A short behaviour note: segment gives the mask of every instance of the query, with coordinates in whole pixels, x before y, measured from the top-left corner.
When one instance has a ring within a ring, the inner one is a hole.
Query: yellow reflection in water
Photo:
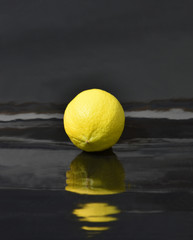
[[[94,224],[95,225],[87,226],[82,226],[81,228],[84,230],[92,232],[93,231],[100,233],[98,232],[104,231],[110,229],[110,227],[108,226],[101,226],[101,222],[103,224],[109,222],[116,221],[117,219],[116,214],[120,213],[120,211],[117,207],[110,205],[109,205],[106,203],[88,203],[83,205],[79,208],[74,210],[73,213],[73,214],[77,216],[80,222],[81,221],[86,222]]]
[[[95,227],[83,226],[82,229],[88,231],[105,231],[109,229],[109,227]]]
[[[125,191],[125,177],[124,170],[120,162],[117,157],[112,151],[113,150],[108,150],[108,151],[96,153],[89,153],[83,152],[76,157],[72,162],[70,166],[70,170],[66,174],[66,185],[65,190],[81,194],[96,195],[103,195],[120,193]]]
[[[84,205],[83,206],[83,207],[79,209],[75,209],[73,212],[79,219],[80,221],[95,222],[106,222],[115,221],[118,219],[109,215],[111,215],[116,214],[121,212],[114,206],[111,206],[106,203],[89,203]]]

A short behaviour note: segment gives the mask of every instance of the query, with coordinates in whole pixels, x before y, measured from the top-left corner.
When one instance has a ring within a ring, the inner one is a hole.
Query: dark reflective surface
[[[0,148],[0,222],[2,239],[51,239],[114,239],[146,239],[171,240],[192,239],[193,233],[192,227],[193,213],[193,141],[189,139],[135,139],[131,141],[115,145],[112,150],[105,153],[93,154],[84,153],[71,146],[57,150],[38,148],[17,148]]]
[[[112,148],[103,152],[94,153],[90,153],[82,152],[71,162],[70,166],[70,170],[66,172],[66,190],[72,192],[79,194],[94,195],[108,195],[117,194],[125,191],[125,175],[123,167],[121,163],[118,159],[115,153],[113,153]],[[92,237],[99,234],[104,231],[110,230],[109,222],[113,222],[118,220],[117,214],[121,211],[115,206],[111,205],[107,202],[89,202],[84,204],[78,204],[77,208],[73,210],[73,214],[77,217],[80,222],[83,222],[81,228],[87,232],[88,236]]]

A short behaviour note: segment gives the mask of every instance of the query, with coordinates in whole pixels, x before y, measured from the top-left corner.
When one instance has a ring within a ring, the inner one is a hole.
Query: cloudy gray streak
[[[154,99],[181,98],[193,98],[193,84],[193,5],[192,1],[169,0],[165,1],[142,0],[120,1],[89,0],[89,1],[68,0],[62,1],[40,0],[28,1],[0,0],[0,102],[13,101],[19,102],[30,101],[55,102],[69,101],[76,94],[83,89],[96,87],[105,89],[113,93],[122,101],[148,101]]]

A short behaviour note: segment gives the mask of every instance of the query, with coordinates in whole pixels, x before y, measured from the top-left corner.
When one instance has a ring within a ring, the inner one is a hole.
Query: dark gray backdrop
[[[96,87],[105,89],[113,93],[122,101],[148,101],[154,99],[183,98],[192,98],[193,94],[193,1],[189,0],[107,0],[35,0],[31,1],[21,0],[0,0],[0,102],[14,101],[19,102],[31,101],[54,102],[68,101],[76,94],[83,89]]]

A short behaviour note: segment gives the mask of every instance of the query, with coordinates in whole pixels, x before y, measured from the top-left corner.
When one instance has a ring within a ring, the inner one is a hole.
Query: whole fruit
[[[70,102],[65,110],[64,115],[64,128],[67,134],[74,145],[83,150],[88,152],[97,151],[102,151],[109,148],[115,144],[119,139],[123,131],[125,122],[125,118],[124,111],[119,101],[111,94],[103,90],[97,89],[90,89],[84,91],[80,93]]]

